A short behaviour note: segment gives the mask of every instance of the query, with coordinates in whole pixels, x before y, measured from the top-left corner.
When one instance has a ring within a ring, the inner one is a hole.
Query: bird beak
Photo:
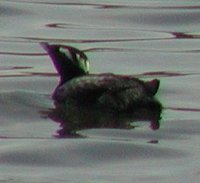
[[[50,45],[46,42],[41,42],[40,44],[43,49],[48,53],[49,53],[50,49]]]

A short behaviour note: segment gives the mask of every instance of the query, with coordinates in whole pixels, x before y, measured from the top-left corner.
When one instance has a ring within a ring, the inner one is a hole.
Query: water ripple
[[[131,2],[125,3],[127,2],[120,3],[122,2],[108,3],[91,3],[83,2],[85,3],[75,2],[59,2],[41,1],[30,1],[32,2],[25,0],[20,1],[16,0],[7,0],[7,2],[25,3],[34,4],[53,5],[57,5],[64,6],[62,5],[71,6],[80,6],[84,7],[84,6],[96,8],[101,9],[142,9],[168,9],[166,10],[175,9],[188,10],[192,9],[193,10],[200,9],[200,7],[197,2],[196,4],[193,2],[192,2],[186,5],[181,5],[173,3],[173,4],[168,2],[168,3],[163,2],[161,3],[158,2],[147,6],[145,2],[137,2],[129,3]]]
[[[200,39],[200,35],[199,34],[195,34],[182,32],[172,32],[171,34],[177,39]]]
[[[190,72],[186,73],[182,72],[183,73],[179,72],[175,72],[163,71],[158,71],[156,72],[146,72],[139,75],[137,76],[141,76],[156,77],[174,77],[185,76],[196,75],[200,75],[200,73],[188,73]]]
[[[18,66],[11,67],[13,66],[7,67],[9,66],[1,66],[0,69],[1,71],[6,71],[8,70],[16,72],[17,70],[17,73],[16,74],[8,73],[4,73],[2,72],[0,75],[0,77],[31,77],[36,76],[49,77],[53,77],[58,76],[58,74],[53,72],[35,72],[31,71],[31,70],[35,68],[32,67]],[[134,77],[141,78],[152,78],[159,77],[157,78],[166,77],[178,77],[189,76],[200,75],[200,73],[186,72],[177,72],[161,71],[157,71],[155,72],[147,72],[139,74],[133,74]],[[30,71],[23,71],[25,70],[30,70]]]
[[[47,54],[44,53],[26,53],[12,52],[0,52],[0,55],[9,55],[22,56],[42,56]]]
[[[165,109],[176,111],[180,111],[189,112],[200,112],[200,108],[190,108],[176,107],[165,107]]]
[[[1,5],[0,8],[0,16],[2,17],[17,16],[27,14],[27,11],[24,9],[19,9],[15,7],[5,6],[7,5]]]

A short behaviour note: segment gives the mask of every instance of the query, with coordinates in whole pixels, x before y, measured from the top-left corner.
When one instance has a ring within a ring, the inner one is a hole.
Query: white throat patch
[[[77,59],[79,67],[84,71],[87,73],[89,73],[90,68],[89,61],[84,59],[85,58],[81,58],[80,55],[77,55]]]

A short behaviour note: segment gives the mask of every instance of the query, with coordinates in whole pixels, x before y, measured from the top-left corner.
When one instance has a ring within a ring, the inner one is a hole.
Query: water
[[[33,183],[50,182],[71,182],[75,183],[84,182],[113,183],[130,182],[199,182],[200,177],[199,154],[200,150],[199,145],[200,120],[199,113],[200,109],[199,98],[199,68],[200,64],[199,59],[199,22],[200,14],[198,1],[140,1],[88,1],[74,1],[60,0],[56,2],[52,0],[1,0],[0,5],[0,105],[0,138],[0,182],[29,182]],[[162,113],[159,130],[151,130],[148,123],[137,122],[137,127],[131,130],[123,129],[86,129],[79,132],[86,138],[67,138],[59,139],[56,132],[60,129],[59,125],[45,115],[45,111],[54,106],[50,96],[57,83],[57,76],[53,67],[46,54],[39,44],[42,40],[52,43],[67,44],[85,50],[90,60],[92,72],[98,73],[105,72],[112,72],[122,74],[134,74],[144,79],[160,78],[161,86],[157,97],[162,103],[165,108]]]

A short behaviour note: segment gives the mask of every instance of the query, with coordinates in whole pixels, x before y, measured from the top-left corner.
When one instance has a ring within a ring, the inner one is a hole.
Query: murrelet
[[[100,109],[117,112],[130,112],[139,107],[144,107],[150,103],[154,100],[154,96],[157,92],[159,87],[160,81],[156,79],[149,81],[143,81],[130,75],[118,75],[110,73],[94,74],[89,74],[89,62],[84,52],[70,46],[58,45],[57,44],[51,45],[45,42],[40,44],[46,51],[50,57],[60,77],[60,81],[54,92],[52,97],[57,104],[64,105],[71,103],[82,106],[91,106]]]

